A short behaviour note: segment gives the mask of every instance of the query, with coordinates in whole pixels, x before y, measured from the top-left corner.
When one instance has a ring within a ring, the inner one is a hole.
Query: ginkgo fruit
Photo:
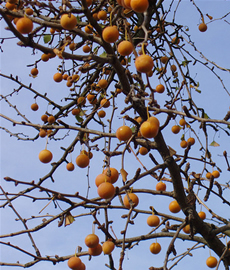
[[[201,219],[204,220],[206,217],[206,213],[202,211],[201,210],[198,214]]]
[[[23,18],[18,19],[16,25],[17,30],[22,34],[30,34],[28,33],[32,32],[33,28],[33,23],[30,19],[26,17],[21,17]]]
[[[82,263],[80,258],[75,256],[74,256],[70,258],[69,259],[67,263],[68,267],[73,270],[79,269],[79,268],[81,264]]]
[[[37,111],[39,107],[37,103],[33,103],[32,105],[31,103],[31,108],[33,111]]]
[[[90,234],[85,237],[85,243],[87,247],[92,248],[96,247],[99,243],[99,239],[97,235],[93,233],[94,234]]]
[[[131,128],[125,125],[124,125],[120,127],[119,127],[116,132],[116,137],[121,141],[126,141],[130,139],[132,135],[132,131]]]
[[[154,138],[158,133],[159,128],[158,125],[152,122],[152,123],[149,121],[145,121],[141,124],[140,129],[141,135],[146,138]]]
[[[97,246],[92,248],[88,248],[89,255],[94,256],[99,256],[102,252],[102,247],[99,243]]]
[[[115,189],[113,185],[109,182],[103,182],[105,183],[101,183],[98,187],[97,191],[99,196],[104,199],[108,199],[113,197],[115,193]]]
[[[206,265],[210,268],[215,268],[216,267],[218,262],[216,258],[212,256],[209,256],[206,261]]]
[[[151,227],[155,227],[159,225],[160,224],[160,220],[158,216],[154,215],[150,215],[147,219],[147,224]]]
[[[124,205],[126,208],[130,208],[131,206],[129,200],[129,198],[132,202],[134,208],[135,207],[139,204],[139,199],[137,195],[133,193],[128,193],[128,195],[125,195],[123,201]]]
[[[156,243],[152,243],[150,246],[150,252],[153,254],[158,254],[161,250],[161,246],[157,241]]]
[[[61,73],[58,72],[53,75],[53,79],[54,81],[59,83],[60,82],[61,82],[63,78]]]
[[[169,204],[169,208],[170,212],[175,213],[181,212],[180,211],[181,209],[177,201],[175,200],[174,200]]]
[[[108,43],[113,43],[117,41],[119,37],[119,32],[116,26],[108,26],[104,28],[102,34],[103,39]]]
[[[145,155],[150,151],[145,147],[140,147],[139,152],[141,155]]]
[[[71,30],[75,28],[77,24],[77,18],[71,13],[69,14],[64,14],[61,16],[60,23],[63,28],[67,30]]]
[[[179,127],[181,126],[175,125],[174,126],[173,125],[171,129],[174,134],[178,134],[179,133],[181,128]]]
[[[139,56],[138,56],[135,61],[135,66],[137,70],[138,71],[142,73],[147,73],[151,71],[154,65],[152,57],[148,55],[144,54],[143,54]]]
[[[158,85],[157,85],[155,90],[157,91],[155,92],[162,93],[163,93],[165,89],[164,85],[160,84]]]
[[[110,167],[111,168],[106,168],[103,172],[103,174],[107,175],[110,179],[111,183],[113,184],[118,180],[119,174],[116,168]]]
[[[132,9],[133,10],[138,13],[142,13],[146,11],[149,5],[149,1],[147,0],[131,0],[130,3],[130,5]]]
[[[72,162],[68,162],[70,163],[67,163],[66,168],[68,171],[73,171],[75,167],[73,163]]]
[[[84,154],[79,154],[81,155],[78,155],[76,159],[76,163],[78,167],[83,168],[87,167],[89,164],[90,159],[89,158],[88,156]]]
[[[37,76],[39,72],[37,68],[32,68],[30,72],[32,76]]]
[[[127,56],[131,54],[134,48],[132,43],[130,41],[124,40],[125,41],[121,41],[118,46],[117,48],[117,52],[118,51],[120,55],[125,56]]]
[[[102,246],[102,249],[104,254],[109,254],[107,255],[111,254],[112,250],[113,251],[115,247],[115,245],[112,241],[108,240],[104,242]]]
[[[157,191],[165,191],[166,189],[166,184],[163,182],[161,181],[157,183],[156,188]]]
[[[201,23],[198,28],[199,28],[199,31],[204,32],[207,30],[207,25],[205,23]]]
[[[39,156],[39,160],[43,163],[49,163],[52,159],[53,157],[52,152],[46,149],[45,149],[41,151],[40,150]]]
[[[98,175],[97,175],[95,179],[95,183],[98,188],[99,186],[99,185],[105,182],[110,182],[111,184],[111,178],[105,174],[103,173]]]

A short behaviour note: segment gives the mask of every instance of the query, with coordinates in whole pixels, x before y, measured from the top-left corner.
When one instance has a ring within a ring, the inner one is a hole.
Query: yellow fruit
[[[32,32],[33,28],[33,23],[30,19],[26,17],[21,17],[23,18],[18,19],[16,25],[17,30],[22,34],[30,34],[28,33]]]
[[[169,210],[173,213],[178,213],[181,209],[177,201],[175,200],[173,200],[169,205]]]
[[[63,28],[69,30],[71,30],[75,28],[77,24],[77,18],[72,14],[63,14],[61,17],[60,23]]]
[[[158,243],[152,243],[150,246],[150,252],[154,254],[158,254],[161,250],[161,245]]]
[[[98,188],[99,186],[99,185],[105,182],[110,182],[111,184],[111,178],[103,173],[98,175],[97,176],[95,179],[95,183]]]
[[[129,202],[129,199],[133,202],[133,206],[136,207],[139,203],[139,199],[137,195],[133,193],[129,193],[128,196],[126,194],[123,200],[124,205],[126,208],[130,208],[131,206]],[[129,195],[129,198],[128,197]]]
[[[109,167],[111,168],[106,168],[103,172],[103,174],[107,175],[110,179],[110,182],[113,184],[118,180],[119,174],[116,168],[115,168]]]
[[[120,55],[125,56],[127,56],[131,54],[134,48],[132,43],[129,41],[125,40],[121,42],[120,42],[117,49]]]
[[[140,127],[140,131],[142,136],[146,138],[154,138],[158,133],[159,128],[158,128],[157,124],[153,123],[150,122],[150,121],[146,121],[142,123]]]
[[[130,139],[132,135],[132,131],[130,127],[124,125],[120,127],[119,127],[116,132],[116,137],[121,141],[126,141]]]
[[[113,185],[109,182],[103,182],[105,183],[101,183],[98,187],[97,191],[99,196],[104,199],[108,199],[114,196],[115,192],[115,189]]]
[[[136,11],[134,12],[142,13],[146,11],[149,5],[149,1],[147,0],[132,0],[130,1],[130,5],[132,9],[132,10]]]
[[[67,262],[69,268],[75,270],[75,269],[79,269],[80,266],[82,262],[81,263],[81,259],[75,256],[73,257],[72,257],[68,260],[68,264]]]
[[[210,268],[215,268],[216,267],[218,262],[216,258],[212,256],[208,257],[206,261],[206,265]]]
[[[159,225],[160,224],[160,220],[158,216],[154,215],[150,215],[147,219],[147,224],[151,227],[155,227]]]
[[[214,170],[212,173],[212,175],[214,178],[218,178],[220,176],[220,172],[218,170]]]
[[[39,160],[43,163],[49,163],[52,159],[53,155],[52,154],[49,150],[45,149],[41,151],[40,150],[39,156]]]
[[[105,42],[109,43],[113,43],[117,41],[119,37],[119,32],[116,26],[108,26],[103,29],[102,36],[105,41]]]
[[[154,65],[152,57],[148,55],[144,54],[139,56],[138,56],[135,61],[135,66],[137,70],[138,71],[142,73],[147,73],[151,71]]]
[[[109,241],[105,241],[102,246],[103,253],[106,254],[111,254],[112,250],[113,251],[115,247],[115,245],[112,241],[108,240]]]
[[[102,252],[102,247],[99,243],[96,247],[92,248],[88,248],[88,251],[91,256],[99,256]]]
[[[76,159],[76,163],[78,167],[83,168],[87,167],[89,164],[89,158],[88,156],[84,154],[79,154],[81,155],[78,155]]]
[[[85,239],[85,243],[87,247],[92,248],[96,247],[99,243],[99,239],[97,235],[95,234],[90,234],[86,236]]]

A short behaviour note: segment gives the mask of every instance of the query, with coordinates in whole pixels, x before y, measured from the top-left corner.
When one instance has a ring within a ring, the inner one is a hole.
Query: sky
[[[204,33],[199,32],[197,28],[200,22],[200,17],[194,6],[189,1],[185,1],[180,4],[176,17],[177,23],[190,27],[188,31],[200,52],[221,66],[229,68],[229,24],[218,19],[230,9],[229,1],[197,1],[199,7],[204,14],[209,14],[218,20],[208,24],[208,30]],[[51,168],[51,164],[42,164],[38,159],[38,153],[45,148],[46,140],[41,138],[35,141],[20,141],[1,130],[1,185],[5,191],[15,193],[26,188],[20,185],[15,187],[12,183],[5,182],[3,178],[7,176],[26,182],[36,181],[48,173]],[[37,78],[29,77],[31,66],[41,55],[40,51],[33,54],[32,50],[18,47],[15,40],[7,40],[1,45],[4,53],[1,53],[0,69],[3,74],[8,74],[18,75],[19,80],[26,84],[32,83],[33,87],[43,93],[47,92],[49,97],[59,102],[63,95],[68,95],[68,90],[63,83],[58,84],[52,81],[52,77],[61,61],[57,58],[45,63],[39,63],[39,74]],[[92,216],[77,217],[72,225],[59,227],[56,220],[44,229],[33,234],[35,241],[43,256],[48,255],[64,255],[74,254],[76,248],[81,245],[85,252],[84,239],[86,235],[92,233]],[[87,194],[88,180],[91,187],[89,193],[89,197],[97,197],[97,192],[93,185],[96,175],[101,174],[104,155],[100,152],[93,151],[94,157],[90,163],[90,170],[77,168],[72,172],[67,172],[63,163],[54,174],[55,184],[49,180],[44,183],[45,187],[67,193],[78,192],[84,196]],[[196,100],[198,106],[203,107],[210,118],[223,119],[229,108],[229,96],[223,88],[219,80],[201,66],[197,64],[193,70],[194,77],[200,84],[201,93],[194,91],[193,96]],[[147,269],[151,266],[160,267],[164,259],[167,247],[170,242],[170,238],[159,238],[158,241],[162,247],[161,253],[157,255],[150,254],[149,247],[154,240],[143,241],[137,246],[126,252],[122,269]],[[28,226],[33,227],[37,225],[45,215],[54,215],[59,213],[59,208],[55,209],[52,203],[39,214],[48,202],[42,199],[33,204],[29,198],[22,198],[12,203],[23,217],[27,218],[33,215],[42,217],[28,221]],[[9,100],[32,121],[41,124],[40,117],[47,109],[47,105],[38,98],[39,111],[35,112],[31,111],[30,106],[34,101],[34,96],[25,89],[16,95]],[[210,140],[214,140],[221,145],[212,149],[212,157],[223,170],[219,181],[223,184],[229,181],[229,174],[226,170],[227,166],[224,161],[222,154],[228,144],[229,139],[224,132],[215,133],[211,131]],[[208,269],[205,265],[205,260],[209,255],[209,249],[200,248],[192,252],[193,256],[188,256],[173,269]],[[140,195],[140,209],[147,209],[151,206],[155,207],[157,211],[169,214],[168,205],[171,198],[146,195]],[[15,214],[7,207],[1,210],[1,235],[24,229],[20,221],[15,221]],[[53,161],[58,160],[63,153],[62,147],[67,147],[75,136],[75,132],[70,132],[64,140],[49,141],[48,148],[53,154]],[[126,237],[149,233],[150,229],[146,223],[147,215],[140,214],[134,219],[135,225],[129,226]],[[29,257],[5,246],[1,246],[1,262],[14,262],[19,261],[23,263],[30,261]],[[120,233],[124,228],[126,219],[121,219],[121,215],[128,212],[125,210],[109,211],[109,217],[113,222],[113,229],[118,238],[122,238]],[[109,262],[107,256],[103,255],[88,260],[88,256],[84,256],[82,260],[87,266],[86,270],[91,270],[96,268],[107,269],[104,264]],[[29,239],[23,235],[12,238],[2,238],[0,241],[7,241],[33,252]],[[181,156],[183,152],[179,147],[179,136],[170,134],[170,126],[162,132],[170,146],[176,149]],[[21,127],[12,127],[11,123],[1,119],[1,125],[14,132],[22,132],[30,137],[36,136],[37,130]],[[125,155],[125,168],[131,178],[140,165],[134,156]],[[45,269],[68,269],[65,261],[54,266],[49,262],[41,262],[31,267],[32,270]],[[230,209],[219,201],[210,201],[208,205],[212,210],[229,219],[226,214]],[[135,189],[144,187],[154,189],[156,182],[150,176],[134,184]],[[18,87],[9,80],[0,78],[1,86],[1,94],[5,94]],[[1,101],[1,113],[17,120],[17,116],[5,101]],[[176,247],[178,254],[195,244],[194,242],[187,243],[177,240]],[[114,133],[124,121],[118,117],[123,101],[119,101],[116,120],[113,126]],[[222,71],[221,75],[228,90],[230,91],[229,73]],[[113,253],[116,268],[117,268],[121,249],[116,248]],[[112,167],[121,168],[120,159],[115,157],[111,162]],[[152,164],[147,157],[141,157],[141,161],[147,168],[151,168]],[[5,24],[1,20],[1,37],[9,35],[4,28]],[[190,154],[196,156],[200,146],[196,143]],[[79,144],[72,155],[73,163],[80,150]],[[200,164],[190,161],[197,171],[202,170]],[[79,215],[83,212],[88,212],[84,209],[78,209],[71,214]],[[104,235],[96,228],[100,241],[104,241]],[[158,98],[159,104],[163,103],[167,96],[163,95]],[[59,131],[57,138],[61,138],[67,134]],[[97,217],[103,223],[103,212]],[[38,193],[39,198],[47,197],[42,193]],[[120,176],[117,185],[121,186],[122,182]],[[60,208],[66,208],[65,204],[60,203]],[[153,77],[153,84],[157,83],[157,78]],[[167,190],[173,190],[168,182]],[[211,215],[207,212],[207,219],[211,220]],[[96,141],[102,147],[104,142]],[[48,111],[52,112],[52,107],[48,106]],[[113,203],[119,204],[117,197]],[[181,212],[175,216],[183,217]],[[166,116],[161,116],[162,123]],[[200,198],[204,197],[201,191]],[[197,135],[202,136],[201,132]],[[222,265],[219,269],[223,269]]]

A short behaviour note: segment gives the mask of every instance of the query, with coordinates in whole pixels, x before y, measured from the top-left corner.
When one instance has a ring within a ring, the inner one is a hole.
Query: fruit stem
[[[45,147],[45,149],[47,149],[48,139],[49,136],[47,135]]]
[[[54,199],[54,195],[49,202],[39,211],[39,215]]]
[[[92,227],[92,233],[95,234],[95,224],[93,222]]]
[[[149,107],[147,105],[147,117],[149,120]]]
[[[142,52],[144,56],[145,54],[145,46],[144,48],[145,44],[143,41],[142,46]]]

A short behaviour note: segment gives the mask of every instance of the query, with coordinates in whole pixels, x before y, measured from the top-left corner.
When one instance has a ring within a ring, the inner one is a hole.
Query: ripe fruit
[[[100,106],[106,108],[108,108],[110,105],[110,101],[105,98],[103,98],[100,103]]]
[[[42,129],[40,129],[39,134],[40,137],[42,138],[46,137],[47,133],[46,130]]]
[[[154,254],[158,254],[161,250],[161,245],[158,243],[152,243],[150,246],[150,252]]]
[[[41,116],[41,120],[45,123],[48,121],[48,116],[45,114]]]
[[[96,247],[92,248],[88,248],[88,251],[91,256],[99,256],[102,252],[102,247],[99,243]]]
[[[193,145],[195,144],[195,139],[191,137],[189,139],[188,137],[187,143],[191,143],[189,144]]]
[[[151,227],[155,227],[159,225],[160,224],[160,220],[159,217],[153,214],[154,215],[150,215],[147,219],[147,224]]]
[[[179,127],[181,126],[175,125],[171,128],[171,129],[174,134],[178,134],[179,133],[181,128]]]
[[[79,268],[82,262],[81,263],[81,259],[75,256],[73,257],[71,257],[68,261],[67,263],[69,268],[73,269],[74,270]]]
[[[107,175],[110,179],[110,182],[113,184],[118,180],[119,174],[117,170],[117,169],[110,167],[111,168],[106,168],[103,172],[103,174]]]
[[[102,246],[103,253],[106,254],[111,254],[112,250],[113,251],[115,247],[115,245],[112,241],[108,240],[104,242]]]
[[[41,59],[43,62],[47,62],[49,59],[49,55],[44,53],[44,54],[41,55]]]
[[[104,199],[108,199],[114,196],[115,192],[115,189],[113,185],[109,182],[103,182],[105,183],[101,183],[98,187],[97,191],[99,196]]]
[[[71,14],[63,14],[61,17],[60,22],[61,26],[65,29],[70,30],[74,29],[77,24],[77,19],[74,15],[70,13]]]
[[[172,40],[172,44],[174,44],[178,45],[180,43],[180,39],[178,37],[174,37]]]
[[[152,116],[150,117],[149,117],[147,121],[153,124],[158,126],[159,129],[160,124],[159,120],[157,118],[153,116]]]
[[[33,23],[30,19],[26,17],[21,17],[23,18],[18,19],[16,25],[17,30],[22,34],[30,34],[28,33],[32,32],[33,28]]]
[[[183,230],[186,234],[190,234],[190,225],[188,223],[183,229]]]
[[[104,10],[100,10],[97,15],[98,19],[101,20],[106,20],[107,18],[107,12]]]
[[[86,25],[84,29],[87,34],[92,34],[93,32],[93,27],[89,24],[87,25]]]
[[[72,162],[68,162],[70,163],[67,163],[66,168],[68,171],[73,171],[75,167],[73,163]]]
[[[117,41],[119,37],[119,32],[116,26],[108,26],[104,28],[102,34],[102,38],[103,38],[105,42],[109,43],[113,43]]]
[[[133,202],[133,207],[136,207],[138,205],[139,201],[139,199],[137,195],[133,193],[128,193],[128,196],[126,194],[123,200],[124,205],[126,208],[130,208],[131,207],[129,201],[129,199]],[[127,197],[129,196],[129,198]]]
[[[157,85],[155,90],[157,91],[155,92],[162,93],[163,93],[165,89],[165,88],[162,84],[158,84],[160,85]]]
[[[171,71],[175,72],[177,69],[178,68],[174,65],[171,65]]]
[[[104,87],[105,89],[108,85],[108,81],[106,79],[102,79],[98,81],[98,86],[103,89]]]
[[[37,103],[33,103],[32,105],[31,103],[31,108],[33,111],[37,111],[39,107]]]
[[[82,262],[81,261],[81,265],[76,269],[79,270],[85,270],[86,268],[85,264]]]
[[[38,75],[39,72],[37,68],[32,68],[30,72],[32,76],[34,76]]]
[[[89,53],[91,51],[91,47],[87,45],[86,45],[82,47],[83,52],[85,53]]]
[[[164,64],[168,61],[168,57],[166,56],[162,56],[160,59],[160,61]]]
[[[166,189],[166,184],[163,182],[161,181],[157,183],[156,188],[157,191],[165,191]]]
[[[105,182],[110,182],[111,184],[111,178],[105,174],[104,173],[97,175],[97,177],[95,179],[95,183],[98,188],[99,186],[99,185]]]
[[[84,154],[79,154],[81,155],[78,155],[76,159],[76,163],[78,167],[83,168],[87,167],[89,164],[89,158],[88,156]]]
[[[124,125],[120,127],[119,127],[116,132],[116,137],[121,141],[125,141],[130,139],[132,135],[132,131],[130,127]]]
[[[181,209],[177,201],[175,200],[173,200],[169,205],[169,210],[173,213],[178,213]]]
[[[121,42],[120,42],[117,49],[120,55],[125,56],[127,56],[131,54],[134,48],[132,43],[129,41],[125,40]]]
[[[146,11],[149,5],[149,4],[148,0],[131,0],[130,3],[130,5],[133,11],[140,13],[142,13]]]
[[[204,32],[207,30],[207,25],[205,23],[201,23],[198,28],[199,28],[199,31]]]
[[[207,217],[206,216],[205,212],[201,211],[198,213],[198,214],[201,219],[203,220]]]
[[[7,2],[5,6],[6,8],[12,11],[16,8],[16,5],[13,3]]]
[[[81,106],[85,105],[86,101],[85,97],[81,96],[77,99],[77,104]]]
[[[51,124],[55,123],[55,117],[52,115],[50,115],[47,120],[49,124]]]
[[[78,115],[80,115],[78,114],[82,111],[78,108],[74,108],[72,111],[72,115],[75,115],[73,116]]]
[[[212,177],[212,173],[208,172],[206,174],[206,178],[209,179],[213,178]]]
[[[147,148],[145,147],[140,147],[139,152],[141,155],[145,155],[149,152]]]
[[[58,73],[58,72],[54,74],[53,77],[54,81],[57,82],[61,82],[63,78],[61,73]]]
[[[159,128],[158,125],[152,122],[148,121],[145,121],[141,124],[140,129],[141,135],[146,138],[154,138],[158,133]]]
[[[143,54],[139,56],[138,56],[135,61],[135,66],[137,70],[138,71],[142,73],[147,73],[151,71],[154,65],[152,57],[148,55],[144,54]]]
[[[212,256],[211,256],[209,257],[208,257],[206,261],[206,265],[210,268],[215,268],[217,266],[217,262],[218,263],[216,258]]]
[[[31,8],[26,8],[25,13],[30,16],[33,15],[33,9]]]
[[[179,124],[184,127],[186,124],[186,122],[184,118],[182,118],[179,120]]]
[[[104,118],[106,116],[106,112],[104,110],[100,110],[99,112],[98,110],[98,115],[100,118]]]
[[[40,150],[39,156],[39,160],[43,163],[49,163],[52,159],[53,155],[52,154],[49,150],[45,149],[41,151]]]
[[[86,236],[85,239],[85,243],[87,247],[92,248],[96,247],[99,243],[99,239],[97,235],[95,234],[90,234]]]
[[[187,146],[187,141],[183,140],[180,142],[180,146],[183,148],[186,148]]]
[[[212,175],[214,178],[218,178],[220,176],[220,172],[218,170],[214,170],[212,173]]]

